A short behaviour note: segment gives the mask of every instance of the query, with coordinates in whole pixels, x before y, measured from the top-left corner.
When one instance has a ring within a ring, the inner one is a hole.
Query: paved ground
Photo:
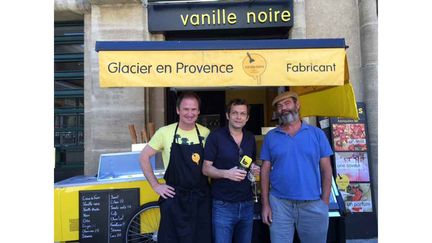
[[[347,240],[346,243],[378,243],[378,240],[376,239],[359,239],[355,240]],[[54,242],[57,243],[59,242]]]
[[[376,239],[359,239],[355,240],[347,240],[346,243],[378,243],[378,240]],[[57,243],[59,242],[54,242]]]
[[[347,240],[346,243],[378,243],[378,240],[376,239],[358,239],[354,240]],[[59,242],[54,242],[57,243]],[[76,242],[78,243],[78,241]],[[72,241],[71,243],[73,243]]]
[[[363,239],[351,240],[347,240],[346,243],[378,243],[378,239],[374,238],[376,239]]]

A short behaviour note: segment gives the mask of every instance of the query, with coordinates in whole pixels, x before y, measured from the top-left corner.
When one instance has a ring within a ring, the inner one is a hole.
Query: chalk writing
[[[134,189],[115,189],[111,190],[81,191],[80,194],[80,242],[84,243],[89,242],[97,242],[120,243],[123,237],[123,230],[132,212],[139,207],[139,188]]]

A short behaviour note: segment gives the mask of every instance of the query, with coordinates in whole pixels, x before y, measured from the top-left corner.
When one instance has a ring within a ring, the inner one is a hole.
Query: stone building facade
[[[167,39],[164,34],[151,34],[148,29],[148,5],[147,0],[55,0],[55,21],[74,21],[79,20],[84,22],[84,125],[84,173],[88,176],[97,172],[99,154],[123,151],[129,151],[131,143],[126,124],[143,124],[151,120],[158,127],[165,125],[167,121],[164,114],[166,109],[165,101],[166,89],[162,88],[117,88],[103,89],[99,87],[98,53],[94,50],[96,41],[159,41]],[[372,178],[374,182],[374,197],[377,206],[378,180],[378,124],[377,117],[378,109],[377,94],[378,90],[377,25],[377,0],[335,0],[331,1],[309,0],[294,0],[294,25],[285,36],[291,39],[322,38],[344,38],[348,47],[347,52],[350,76],[350,80],[354,88],[357,101],[365,102],[367,110]]]

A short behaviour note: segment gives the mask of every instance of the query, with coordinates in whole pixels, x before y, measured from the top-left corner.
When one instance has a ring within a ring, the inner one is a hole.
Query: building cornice
[[[89,0],[55,0],[54,3],[54,11],[57,12],[69,11],[74,13],[83,15],[84,13],[89,12],[91,8],[90,6],[91,4]]]

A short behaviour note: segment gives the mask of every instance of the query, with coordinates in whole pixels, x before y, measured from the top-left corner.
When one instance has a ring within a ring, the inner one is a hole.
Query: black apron
[[[202,174],[203,153],[204,151],[199,131],[196,125],[195,126],[200,144],[176,144],[178,124],[177,123],[171,148],[169,164],[165,172],[164,178],[167,184],[175,188],[175,194],[174,198],[163,199],[161,196],[159,199],[161,218],[158,235],[158,242],[161,243],[211,243],[212,236],[211,219],[211,199],[208,178]]]

